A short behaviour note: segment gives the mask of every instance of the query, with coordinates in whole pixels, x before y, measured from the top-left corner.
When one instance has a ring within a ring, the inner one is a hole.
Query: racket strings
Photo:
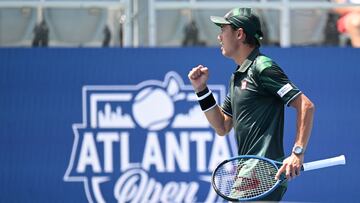
[[[224,195],[231,198],[236,199],[250,199],[258,196],[266,192],[272,188],[277,182],[274,177],[278,169],[270,163],[259,159],[241,159],[239,160],[233,160],[228,162],[216,171],[215,177],[215,181],[219,191]]]

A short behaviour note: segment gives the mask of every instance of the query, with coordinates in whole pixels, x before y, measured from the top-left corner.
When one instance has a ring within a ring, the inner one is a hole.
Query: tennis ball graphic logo
[[[137,123],[143,128],[150,130],[160,130],[164,128],[169,124],[170,120],[174,114],[174,105],[172,100],[170,96],[163,89],[159,88],[148,87],[140,91],[135,97],[134,102],[132,108],[134,117]]]

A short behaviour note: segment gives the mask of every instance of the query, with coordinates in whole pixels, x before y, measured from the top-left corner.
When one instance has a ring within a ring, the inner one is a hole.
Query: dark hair
[[[262,46],[261,45],[257,39],[253,36],[249,35],[245,29],[243,28],[242,28],[244,32],[246,35],[246,37],[244,43],[247,44],[258,47]],[[232,24],[231,25],[232,29],[236,31],[236,30],[240,29],[236,27]]]

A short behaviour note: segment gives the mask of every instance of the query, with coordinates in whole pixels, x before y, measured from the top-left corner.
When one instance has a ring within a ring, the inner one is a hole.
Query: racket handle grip
[[[340,156],[331,158],[322,160],[305,163],[303,165],[303,170],[306,171],[313,170],[317,169],[322,168],[339,165],[343,165],[346,163],[345,156],[343,155]]]

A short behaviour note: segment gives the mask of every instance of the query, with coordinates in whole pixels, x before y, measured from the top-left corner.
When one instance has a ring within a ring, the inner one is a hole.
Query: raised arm
[[[209,73],[208,68],[200,65],[191,70],[188,75],[188,77],[197,95],[203,95],[203,99],[205,99],[208,101],[204,109],[202,105],[202,107],[206,117],[210,124],[215,130],[217,134],[222,136],[228,134],[232,127],[232,118],[223,113],[220,108],[216,103],[212,103],[212,95],[207,88],[207,81],[209,77]]]

